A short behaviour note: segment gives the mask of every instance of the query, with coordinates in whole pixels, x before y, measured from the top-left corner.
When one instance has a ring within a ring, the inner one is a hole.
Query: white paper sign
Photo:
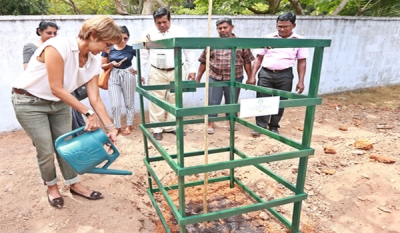
[[[279,96],[275,96],[273,97],[265,97],[259,98],[245,99],[241,99],[240,102],[240,117],[243,118],[248,117],[252,117],[266,115],[274,115],[278,114],[280,97]]]

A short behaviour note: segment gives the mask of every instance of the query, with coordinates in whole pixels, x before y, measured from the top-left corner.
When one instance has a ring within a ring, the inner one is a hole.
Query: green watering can
[[[132,175],[132,172],[123,170],[107,169],[115,160],[119,156],[119,152],[106,135],[100,128],[92,132],[86,132],[75,137],[71,137],[75,134],[83,131],[85,127],[81,127],[63,135],[56,139],[55,144],[55,148],[62,158],[71,166],[73,170],[79,174],[89,173],[117,175]],[[113,151],[110,155],[105,148],[109,146]],[[95,167],[98,165],[106,161],[107,161],[105,165],[101,167]]]

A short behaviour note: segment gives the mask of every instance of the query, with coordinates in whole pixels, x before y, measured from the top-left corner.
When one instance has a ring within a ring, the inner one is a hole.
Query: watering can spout
[[[132,175],[132,172],[123,170],[107,169],[115,160],[119,155],[118,151],[108,138],[106,134],[100,129],[92,132],[87,132],[76,137],[72,138],[72,135],[83,131],[84,127],[81,127],[59,137],[55,142],[55,148],[62,158],[70,165],[73,170],[79,174],[90,173],[99,174],[122,175]],[[112,153],[109,154],[104,148],[110,146]],[[107,160],[106,164],[101,167],[95,167],[97,166]]]

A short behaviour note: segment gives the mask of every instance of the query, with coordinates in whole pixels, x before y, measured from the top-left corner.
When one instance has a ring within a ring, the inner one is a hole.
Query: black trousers
[[[258,80],[257,85],[264,87],[287,91],[291,91],[293,83],[293,73],[292,68],[276,73],[267,69],[262,68],[258,75]],[[280,108],[277,115],[268,115],[260,116],[256,117],[256,124],[261,127],[266,128],[268,127],[266,126],[280,128],[279,123],[282,117],[284,112],[284,108]],[[264,97],[270,97],[271,95],[263,93],[257,92],[257,98]],[[281,100],[285,100],[288,98],[280,97]]]

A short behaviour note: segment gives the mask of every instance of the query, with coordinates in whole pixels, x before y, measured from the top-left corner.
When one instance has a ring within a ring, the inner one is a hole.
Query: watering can
[[[107,169],[115,160],[119,156],[119,152],[106,135],[100,128],[92,132],[86,132],[75,137],[71,137],[77,133],[82,132],[85,127],[83,126],[63,135],[56,139],[55,144],[55,148],[62,158],[71,166],[73,170],[79,174],[89,173],[117,175],[132,175],[132,172],[123,170]],[[113,153],[108,153],[105,147],[110,147]],[[101,167],[95,167],[98,165],[106,161],[107,161],[105,165]]]

